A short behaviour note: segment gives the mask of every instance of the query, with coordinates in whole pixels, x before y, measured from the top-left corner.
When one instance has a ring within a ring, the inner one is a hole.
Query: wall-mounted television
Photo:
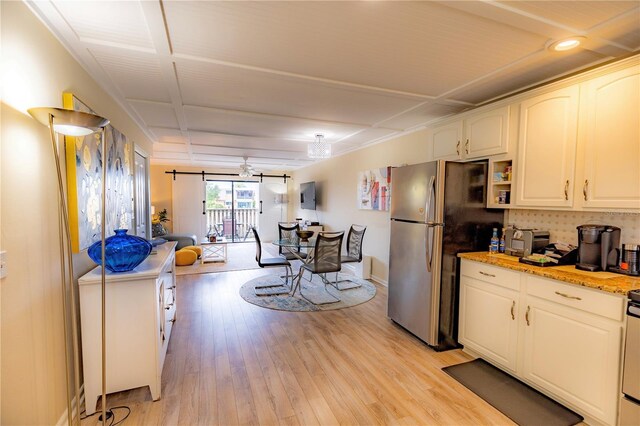
[[[300,185],[300,203],[301,209],[316,210],[316,193],[315,182],[307,182]]]

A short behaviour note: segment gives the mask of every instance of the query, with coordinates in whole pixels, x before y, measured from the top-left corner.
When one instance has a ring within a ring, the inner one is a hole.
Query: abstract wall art
[[[358,174],[357,201],[359,209],[385,211],[389,211],[391,192],[391,167],[386,167],[360,172]]]
[[[101,204],[102,148],[99,133],[82,137],[65,137],[69,219],[73,252],[78,252],[87,248],[101,237]],[[107,151],[106,165],[107,169],[106,214],[106,237],[112,235],[115,229],[132,229],[133,223],[134,194],[133,181],[133,146],[122,133],[108,124],[105,136]],[[63,108],[94,113],[88,106],[71,93],[63,93]]]

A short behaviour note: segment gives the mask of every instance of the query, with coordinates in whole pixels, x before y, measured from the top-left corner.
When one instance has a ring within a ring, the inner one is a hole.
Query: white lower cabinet
[[[527,296],[525,310],[528,314],[524,329],[524,354],[522,374],[525,379],[542,387],[597,419],[609,424],[615,424],[617,403],[619,398],[618,380],[622,330],[621,324],[614,321],[531,296]]]
[[[519,291],[505,286],[509,281],[500,282],[494,271],[498,268],[483,266],[479,269],[473,267],[468,269],[466,261],[463,265],[463,276],[461,280],[459,332],[459,341],[467,347],[481,354],[489,360],[500,365],[511,372],[516,372],[517,331],[517,318]],[[474,274],[486,279],[473,278]],[[494,278],[495,283],[491,283],[490,278]],[[512,273],[518,278],[518,273]]]
[[[463,259],[461,269],[461,283],[459,329],[459,339],[467,351],[480,356],[584,416],[587,423],[597,422],[612,425],[616,424],[619,395],[620,360],[622,347],[623,320],[626,299],[622,296],[547,279]]]

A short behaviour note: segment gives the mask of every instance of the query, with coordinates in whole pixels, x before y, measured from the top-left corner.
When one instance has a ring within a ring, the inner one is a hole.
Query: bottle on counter
[[[493,234],[490,241],[490,245],[489,252],[492,254],[497,254],[499,250],[499,239],[497,233],[497,228],[493,228]]]
[[[505,228],[502,228],[502,234],[499,243],[499,253],[505,253]]]

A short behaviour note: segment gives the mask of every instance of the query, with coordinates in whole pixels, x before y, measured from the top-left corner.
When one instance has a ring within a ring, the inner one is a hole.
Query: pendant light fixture
[[[319,133],[315,135],[315,141],[308,144],[308,157],[315,159],[325,159],[331,157],[331,144],[326,141],[323,134]]]

